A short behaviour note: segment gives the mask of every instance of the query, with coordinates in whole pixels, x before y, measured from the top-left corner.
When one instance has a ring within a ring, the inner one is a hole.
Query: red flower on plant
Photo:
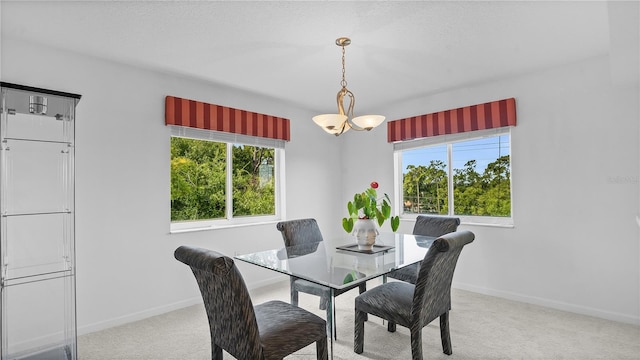
[[[378,184],[378,183],[374,181],[373,183],[372,181],[370,185],[372,187],[370,188],[377,189],[379,185]]]

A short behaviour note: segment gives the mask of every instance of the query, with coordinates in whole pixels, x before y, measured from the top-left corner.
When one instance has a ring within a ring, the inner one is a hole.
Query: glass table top
[[[393,270],[421,261],[424,257],[429,247],[436,237],[394,233],[381,233],[377,238],[373,250],[368,252],[358,252],[357,247],[347,250],[343,247],[355,244],[355,239],[349,235],[335,239],[326,239],[321,242],[312,244],[280,248],[235,256],[236,259],[282,273],[300,278],[335,289],[342,289],[386,274]]]

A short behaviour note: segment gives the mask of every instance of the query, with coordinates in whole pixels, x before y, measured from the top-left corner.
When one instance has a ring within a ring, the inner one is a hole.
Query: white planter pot
[[[355,222],[352,234],[356,237],[358,249],[363,250],[371,250],[376,240],[378,233],[375,221],[371,219],[359,219]]]

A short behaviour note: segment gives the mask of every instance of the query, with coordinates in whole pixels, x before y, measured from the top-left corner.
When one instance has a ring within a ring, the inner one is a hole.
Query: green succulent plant
[[[399,216],[391,216],[391,202],[386,192],[381,199],[377,199],[377,194],[378,182],[372,182],[369,188],[361,193],[355,193],[353,201],[348,201],[347,206],[349,217],[342,218],[342,223],[344,230],[348,233],[352,232],[356,219],[373,219],[377,220],[378,225],[382,226],[385,220],[389,219],[392,231],[395,232],[399,226]]]

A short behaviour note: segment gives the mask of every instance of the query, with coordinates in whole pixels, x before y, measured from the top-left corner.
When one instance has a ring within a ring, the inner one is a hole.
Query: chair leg
[[[411,344],[412,360],[423,360],[422,345],[422,327],[419,325],[415,325],[410,328],[411,336]]]
[[[213,343],[211,344],[212,348],[212,360],[223,360],[223,351],[222,347],[221,347],[216,344]]]
[[[295,290],[294,281],[296,280],[292,277],[291,276],[290,287],[290,299],[291,299],[290,303],[295,306],[298,306],[298,292],[299,291]]]
[[[449,313],[448,311],[440,316],[440,329],[443,352],[448,355],[452,355],[452,346],[450,336],[449,317]]]
[[[389,321],[388,320],[387,328],[388,332],[395,332],[396,330],[396,323]]]
[[[356,308],[355,312],[354,335],[354,352],[358,354],[363,353],[364,337],[364,322],[367,314],[366,312],[358,311]]]
[[[320,296],[319,309],[322,310],[323,310],[327,309],[328,297],[328,296],[324,294]]]
[[[323,338],[319,340],[316,342],[317,360],[328,360],[328,352],[327,339],[328,338],[324,337]]]
[[[363,283],[359,285],[359,294],[363,294],[366,290],[366,283]]]
[[[362,293],[366,292],[366,282],[359,285],[359,294],[364,294]],[[365,313],[365,320],[363,321],[368,321],[368,313]]]

